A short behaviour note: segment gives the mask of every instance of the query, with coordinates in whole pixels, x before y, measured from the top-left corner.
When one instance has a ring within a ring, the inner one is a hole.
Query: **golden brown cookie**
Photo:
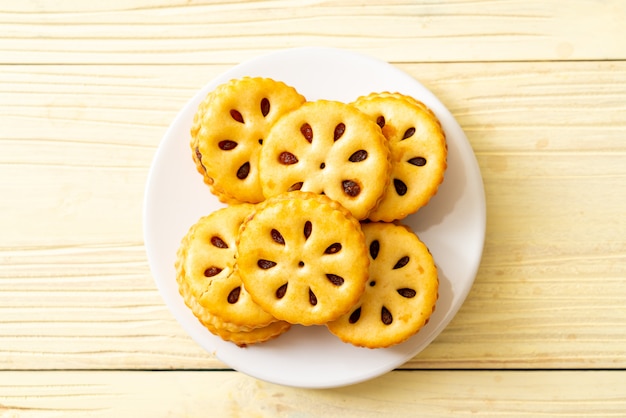
[[[438,297],[438,279],[437,270],[430,252],[414,233],[404,226],[387,223],[369,223],[362,226],[365,235],[371,261],[369,282],[362,297],[350,311],[337,320],[327,324],[329,330],[345,342],[358,346],[373,348],[382,348],[403,342],[420,330],[427,322],[435,308],[436,301]]]
[[[214,327],[210,324],[205,324],[205,326],[209,331],[223,339],[223,340],[232,342],[241,347],[253,344],[265,342],[275,338],[290,330],[291,324],[284,321],[276,321],[268,325],[260,328],[256,328],[249,331],[230,331]]]
[[[213,334],[223,339],[223,340],[232,342],[241,347],[257,343],[264,342],[277,337],[288,331],[292,325],[284,321],[275,321],[266,326],[247,330],[237,330],[224,321],[208,312],[206,308],[198,302],[192,293],[186,281],[179,281],[179,290],[184,299],[185,303],[200,322],[204,326]]]
[[[260,204],[257,211],[242,224],[237,247],[237,270],[254,301],[275,317],[288,322],[306,325],[323,324],[338,317],[348,311],[361,295],[368,277],[368,260],[364,237],[358,221],[341,205],[325,196],[308,192],[294,191],[279,195]]]
[[[237,237],[240,226],[246,217],[253,213],[255,204],[240,204],[225,207],[199,219],[190,229],[183,239],[179,249],[176,267],[179,286],[187,286],[191,295],[208,313],[216,318],[213,322],[214,326],[219,318],[223,323],[219,328],[231,331],[248,331],[255,328],[264,327],[277,320],[253,302],[243,285],[239,276],[234,270]]]
[[[266,199],[287,191],[298,190],[307,191],[326,195],[342,204],[358,219],[363,219],[376,207],[388,184],[390,171],[389,150],[379,127],[365,115],[352,106],[334,101],[319,100],[314,102],[308,102],[279,119],[270,131],[261,152],[260,163],[262,189]]]
[[[384,135],[387,139],[391,153],[392,167],[390,184],[377,208],[370,213],[368,218],[373,221],[390,221],[402,219],[427,204],[442,182],[447,165],[447,146],[444,133],[436,116],[422,103],[411,97],[396,93],[373,93],[368,96],[359,98],[353,105],[366,114],[381,127]]]
[[[366,96],[363,96],[357,99],[358,100],[369,98],[387,97],[403,99],[411,102],[412,103],[428,112],[432,112],[424,103],[418,100],[411,96],[406,95],[396,92],[373,92]],[[377,124],[382,121],[377,120]]]
[[[258,156],[269,129],[280,116],[300,106],[306,99],[294,89],[282,82],[267,78],[253,77],[246,77],[232,80],[219,86],[209,94],[198,107],[191,130],[191,140],[192,156],[198,170],[203,175],[205,181],[220,200],[226,203],[242,202],[257,203],[264,199],[259,180],[258,163]]]

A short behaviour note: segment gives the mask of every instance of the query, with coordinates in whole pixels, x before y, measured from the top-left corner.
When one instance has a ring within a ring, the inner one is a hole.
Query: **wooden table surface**
[[[626,2],[618,0],[394,1],[242,1],[197,0],[0,1],[0,417],[60,416],[371,417],[390,416],[626,416],[626,24]],[[471,293],[453,321],[428,348],[400,368],[372,380],[341,388],[318,390],[294,388],[263,382],[229,369],[192,341],[165,306],[149,271],[142,231],[142,204],[149,167],[166,129],[182,106],[208,81],[238,63],[274,50],[309,45],[339,47],[386,60],[419,80],[448,107],[468,136],[482,172],[487,200],[487,231],[483,258]]]

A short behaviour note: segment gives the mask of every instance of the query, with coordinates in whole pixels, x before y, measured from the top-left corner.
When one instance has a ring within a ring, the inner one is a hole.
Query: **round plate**
[[[426,347],[447,325],[461,306],[473,283],[481,258],[485,234],[486,214],[483,183],[475,157],[463,131],[445,106],[430,92],[413,78],[388,63],[347,51],[327,48],[299,48],[285,50],[262,56],[235,67],[213,80],[195,95],[180,112],[165,134],[154,159],[147,183],[144,206],[144,224],[145,244],[151,270],[161,295],[174,316],[197,343],[229,367],[262,380],[289,386],[315,388],[335,387],[360,382],[383,374],[405,363]],[[429,248],[438,266],[440,286],[436,310],[427,325],[408,341],[386,349],[358,348],[342,342],[323,326],[306,327],[294,326],[286,333],[271,341],[242,348],[214,336],[201,325],[184,303],[178,291],[174,264],[181,239],[199,218],[223,206],[209,191],[193,162],[189,145],[191,124],[198,105],[207,94],[219,84],[244,76],[263,76],[282,81],[294,87],[309,100],[325,99],[349,102],[369,93],[387,91],[407,94],[425,103],[437,115],[445,131],[448,144],[448,166],[443,183],[428,205],[404,220]]]

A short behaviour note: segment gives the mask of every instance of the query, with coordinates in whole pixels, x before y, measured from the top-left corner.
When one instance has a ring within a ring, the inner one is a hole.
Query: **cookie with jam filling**
[[[350,105],[335,101],[319,100],[309,102],[280,118],[271,129],[260,155],[261,182],[263,193],[267,198],[289,191],[298,190],[323,194],[339,202],[359,220],[364,219],[376,207],[388,184],[391,167],[387,142],[378,125],[366,115]]]
[[[352,105],[367,115],[381,127],[383,134],[387,140],[391,155],[392,166],[390,183],[379,204],[368,216],[369,220],[389,222],[402,219],[424,207],[436,193],[443,180],[447,164],[447,146],[445,134],[437,117],[427,106],[412,97],[396,93],[373,93],[356,100]]]
[[[327,324],[328,329],[343,341],[360,347],[377,348],[388,347],[405,341],[419,331],[428,321],[434,311],[438,295],[438,273],[433,258],[428,249],[414,233],[402,225],[378,222],[363,224],[362,228],[365,235],[370,262],[368,283],[362,297],[348,312],[338,319]]]
[[[318,325],[335,319],[349,310],[359,298],[364,290],[368,275],[368,258],[366,252],[365,241],[359,222],[340,204],[325,196],[309,192],[293,191],[273,197],[258,205],[258,210],[242,224],[237,245],[236,268],[246,289],[257,304],[275,317],[293,324]]]
[[[257,203],[264,200],[259,178],[258,157],[269,129],[280,116],[297,108],[305,102],[305,98],[292,87],[282,82],[268,78],[254,77],[244,77],[231,80],[215,88],[200,104],[194,116],[190,143],[193,159],[199,172],[203,175],[205,183],[210,186],[212,192],[224,203]]]
[[[189,230],[181,242],[177,255],[176,268],[179,291],[188,306],[199,320],[213,333],[227,340],[240,344],[249,344],[273,337],[274,333],[287,329],[283,325],[273,325],[277,320],[253,302],[235,270],[236,243],[239,229],[245,218],[254,212],[255,204],[240,204],[225,207],[199,219]]]

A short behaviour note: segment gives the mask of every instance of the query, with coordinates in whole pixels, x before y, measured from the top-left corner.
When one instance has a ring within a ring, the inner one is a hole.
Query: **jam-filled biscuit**
[[[287,191],[298,190],[324,194],[341,203],[358,219],[365,219],[371,210],[376,207],[389,181],[390,165],[387,142],[376,123],[352,106],[334,101],[319,100],[314,102],[308,102],[279,119],[270,131],[262,149],[260,160],[261,182],[264,195],[268,198]]]
[[[447,146],[444,132],[436,116],[425,105],[414,98],[397,93],[373,93],[357,100],[353,105],[366,114],[382,128],[383,135],[387,138],[391,154],[392,168],[390,184],[377,208],[370,213],[368,218],[373,221],[390,221],[402,219],[427,204],[442,182],[447,165]]]
[[[348,311],[363,293],[368,276],[368,259],[364,236],[357,220],[341,205],[325,196],[308,192],[294,191],[279,195],[260,204],[258,210],[242,224],[237,245],[237,269],[246,288],[256,303],[277,318],[291,323],[307,325],[323,324],[338,317]]]
[[[216,317],[213,323],[220,319],[223,323],[219,328],[231,331],[248,331],[255,328],[264,327],[277,320],[253,302],[234,269],[237,237],[240,226],[246,217],[253,213],[255,204],[240,204],[222,208],[200,219],[189,229],[179,248],[176,266],[179,287],[185,286],[189,288],[190,295],[210,314]]]
[[[438,279],[437,270],[430,252],[414,233],[405,227],[391,223],[370,223],[361,226],[365,235],[371,261],[369,280],[364,293],[359,302],[340,318],[327,324],[329,330],[345,342],[358,346],[373,348],[382,348],[403,342],[421,329],[427,322],[435,308],[436,301],[438,297]]]
[[[256,328],[249,330],[238,330],[218,317],[215,316],[208,312],[205,306],[201,305],[192,293],[187,281],[179,281],[179,290],[186,304],[202,325],[215,335],[226,341],[230,341],[241,347],[257,343],[264,342],[277,337],[289,330],[291,324],[284,321],[275,321],[265,326]]]
[[[227,203],[240,202],[257,203],[264,199],[259,180],[258,156],[269,129],[280,116],[300,106],[305,102],[305,98],[292,87],[282,82],[260,77],[245,77],[232,80],[219,86],[206,97],[197,110],[191,130],[191,140],[192,156],[200,173],[204,175],[204,180],[221,201]]]
[[[284,321],[276,321],[268,325],[260,328],[256,328],[249,331],[231,331],[214,327],[210,324],[205,324],[205,326],[209,331],[223,339],[223,340],[232,342],[241,347],[253,344],[265,342],[275,338],[290,330],[291,324]]]

